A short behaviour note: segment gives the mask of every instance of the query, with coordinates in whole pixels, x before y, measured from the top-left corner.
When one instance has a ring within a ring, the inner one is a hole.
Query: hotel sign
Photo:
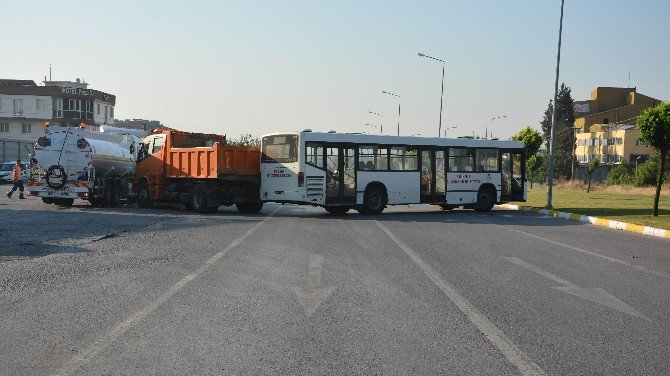
[[[93,90],[82,89],[78,89],[73,87],[62,87],[62,93],[71,95],[90,96],[95,96],[95,94]]]
[[[588,103],[584,104],[574,104],[573,108],[574,112],[582,113],[586,113],[590,112],[590,108]]]

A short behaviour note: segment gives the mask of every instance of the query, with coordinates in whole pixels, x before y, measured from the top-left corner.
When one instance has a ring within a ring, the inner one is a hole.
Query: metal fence
[[[34,143],[21,141],[0,139],[0,163],[3,163],[7,161],[14,161],[18,159],[27,162],[29,161],[29,154],[32,155],[34,151]]]

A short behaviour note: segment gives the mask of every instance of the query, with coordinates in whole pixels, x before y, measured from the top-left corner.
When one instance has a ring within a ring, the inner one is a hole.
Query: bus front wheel
[[[371,186],[366,189],[364,196],[362,210],[361,209],[362,214],[370,215],[374,215],[379,214],[383,211],[386,206],[387,202],[387,197],[386,193],[384,189],[378,186]]]
[[[495,203],[496,199],[496,191],[489,187],[481,187],[477,194],[477,201],[473,209],[478,212],[486,212],[490,211],[493,207]]]

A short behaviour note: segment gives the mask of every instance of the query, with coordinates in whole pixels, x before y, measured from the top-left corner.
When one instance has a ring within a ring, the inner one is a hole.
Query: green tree
[[[260,141],[258,138],[254,138],[251,134],[241,134],[239,139],[231,139],[227,141],[227,144],[231,146],[246,146],[259,147],[260,145]]]
[[[588,184],[587,193],[590,193],[591,183],[592,179],[592,175],[596,170],[600,164],[599,160],[598,158],[594,158],[589,164],[587,171],[588,173]]]
[[[527,160],[532,156],[536,154],[542,144],[543,140],[542,135],[536,130],[529,125],[511,137],[511,140],[524,142],[525,155]]]
[[[531,184],[531,189],[533,188],[533,184],[536,180],[544,163],[544,155],[540,154],[536,154],[531,156],[531,157],[527,159],[527,168]]]
[[[657,106],[646,110],[637,118],[637,124],[641,138],[645,141],[658,152],[660,160],[657,176],[656,189],[654,201],[653,216],[658,216],[658,206],[661,189],[666,171],[666,165],[669,149],[670,151],[670,102],[664,102]]]
[[[556,125],[555,132],[555,175],[565,177],[571,177],[574,142],[574,138],[573,129],[575,120],[574,115],[574,101],[571,95],[571,88],[562,83],[558,93]],[[548,107],[544,113],[543,120],[540,122],[544,136],[544,140],[547,146],[548,151],[550,149],[552,113],[554,106],[550,98]],[[560,151],[560,158],[558,155]]]

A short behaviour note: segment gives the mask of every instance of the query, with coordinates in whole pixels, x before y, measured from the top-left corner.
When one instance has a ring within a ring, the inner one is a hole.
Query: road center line
[[[582,253],[605,260],[632,268],[669,279],[670,279],[670,275],[660,272],[648,269],[641,266],[635,265],[623,260],[618,259],[580,248],[559,242],[520,230],[515,229],[486,220],[481,218],[459,213],[461,215],[465,217],[511,231],[520,234],[566,248]]]
[[[484,315],[469,301],[462,295],[449,283],[443,279],[430,265],[425,262],[407,245],[401,241],[385,226],[380,222],[374,220],[374,222],[424,273],[449,299],[485,337],[489,342],[499,350],[508,361],[523,375],[545,375],[544,370],[537,365],[533,360],[520,349],[492,322]]]
[[[225,248],[208,259],[198,269],[182,278],[158,298],[143,308],[137,311],[107,332],[90,345],[79,352],[71,359],[60,368],[54,372],[54,375],[67,375],[72,373],[91,360],[99,353],[116,341],[120,337],[144,318],[152,313],[167,301],[175,294],[190,282],[205,272],[212,265],[240,244],[280,210],[279,207],[262,220],[246,231],[243,235],[236,239]]]

